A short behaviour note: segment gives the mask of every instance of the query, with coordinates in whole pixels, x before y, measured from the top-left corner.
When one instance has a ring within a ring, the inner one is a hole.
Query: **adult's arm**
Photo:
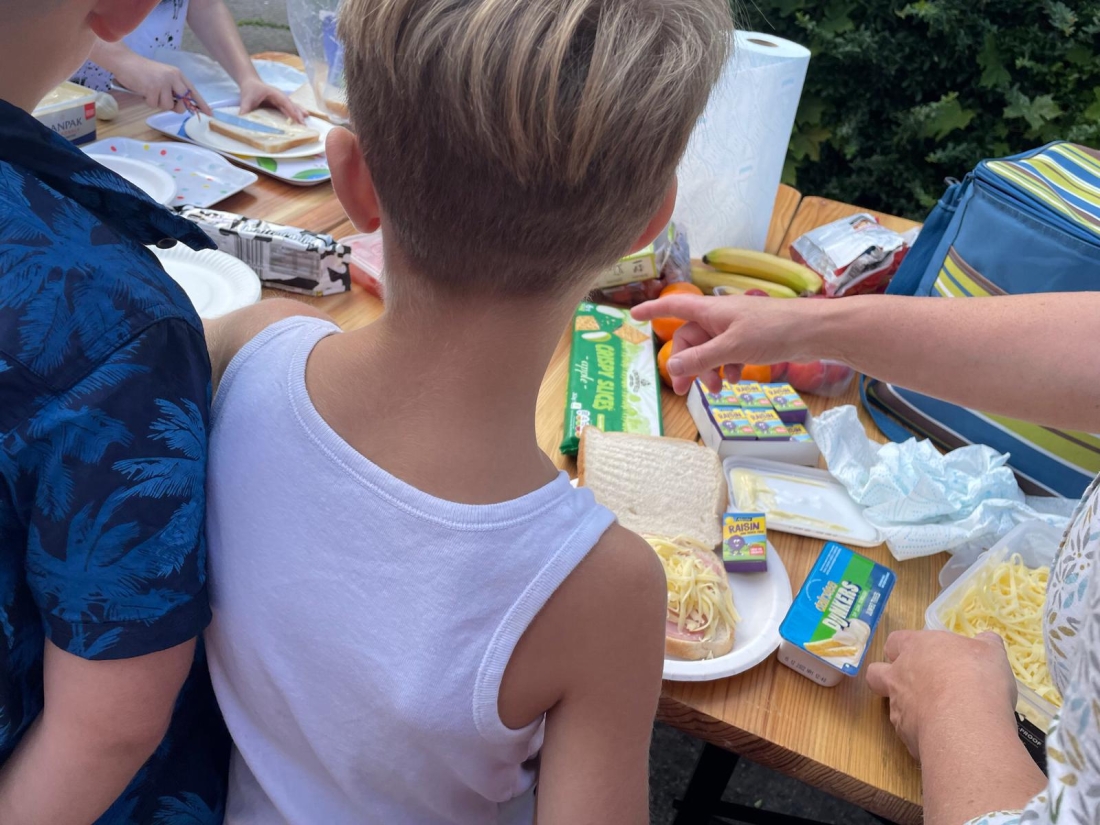
[[[91,661],[65,652],[47,640],[44,658],[44,709],[0,772],[0,821],[6,825],[87,825],[97,819],[117,799],[158,746],[167,731],[177,697],[192,664],[195,645],[194,639],[166,650],[130,659],[110,661]]]
[[[837,359],[868,375],[964,406],[1053,426],[1093,431],[1100,430],[1100,323],[1100,291],[959,299],[888,296],[861,296],[832,300],[788,300],[738,296],[717,298],[674,295],[635,307],[635,318],[644,319],[672,315],[689,321],[676,334],[675,352],[668,366],[678,392],[685,393],[695,375],[714,386],[718,367],[821,359]]]

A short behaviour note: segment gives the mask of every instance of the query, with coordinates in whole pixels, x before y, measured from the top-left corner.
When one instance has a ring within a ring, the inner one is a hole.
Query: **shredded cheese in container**
[[[720,563],[710,567],[699,557],[699,553],[715,554],[710,548],[686,538],[667,539],[646,535],[646,540],[653,548],[662,562],[667,580],[669,621],[676,621],[679,631],[703,632],[705,641],[713,639],[719,628],[726,624],[731,630],[741,620],[734,607],[725,572]]]
[[[987,567],[977,573],[971,585],[957,603],[944,609],[941,619],[949,630],[971,638],[984,631],[993,631],[1003,638],[1013,671],[1018,679],[1042,698],[1060,708],[1061,698],[1051,679],[1047,665],[1043,634],[1043,614],[1049,576],[1049,567],[1031,568],[1024,564],[1019,554],[1014,554],[1007,561]]]

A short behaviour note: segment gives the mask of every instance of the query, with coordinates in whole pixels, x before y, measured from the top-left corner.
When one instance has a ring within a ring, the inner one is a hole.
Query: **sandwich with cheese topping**
[[[646,536],[647,542],[653,547],[665,570],[668,592],[665,651],[667,656],[688,660],[710,659],[725,655],[733,649],[736,625],[740,618],[735,607],[722,561],[712,550],[696,541],[680,537],[674,539]]]

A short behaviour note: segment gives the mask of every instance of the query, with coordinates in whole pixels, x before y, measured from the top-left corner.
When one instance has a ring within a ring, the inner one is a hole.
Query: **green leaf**
[[[323,168],[317,168],[300,171],[294,174],[292,178],[296,180],[315,180],[330,177],[330,170]]]
[[[1084,112],[1085,117],[1093,121],[1100,121],[1100,86],[1092,89],[1095,101],[1086,108]]]
[[[1063,112],[1050,94],[1039,96],[1031,100],[1017,89],[1013,89],[1006,97],[1010,102],[1003,112],[1003,116],[1008,119],[1025,119],[1032,131],[1039,131],[1044,124],[1060,116]]]
[[[945,95],[938,101],[926,107],[925,112],[925,120],[920,130],[923,137],[931,137],[937,140],[942,140],[953,131],[965,129],[978,113],[973,110],[964,109],[959,102],[957,92],[952,92]]]
[[[791,139],[790,148],[791,155],[797,160],[808,159],[815,162],[820,161],[820,146],[832,136],[831,130],[818,126],[811,126],[796,129]]]
[[[1048,17],[1053,27],[1057,29],[1064,35],[1068,37],[1072,35],[1077,23],[1077,15],[1067,6],[1059,0],[1048,0],[1045,4]]]
[[[982,48],[977,57],[978,65],[983,69],[979,84],[982,88],[993,88],[1006,87],[1012,78],[1004,65],[993,33],[989,32],[985,36]]]
[[[256,157],[256,162],[259,167],[264,170],[273,173],[277,171],[278,167],[277,161],[271,158],[265,157]]]

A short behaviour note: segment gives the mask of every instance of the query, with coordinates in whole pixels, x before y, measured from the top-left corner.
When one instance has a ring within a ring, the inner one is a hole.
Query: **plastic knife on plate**
[[[243,129],[271,135],[282,135],[286,134],[283,130],[242,117],[213,109],[213,118],[241,129]]]

